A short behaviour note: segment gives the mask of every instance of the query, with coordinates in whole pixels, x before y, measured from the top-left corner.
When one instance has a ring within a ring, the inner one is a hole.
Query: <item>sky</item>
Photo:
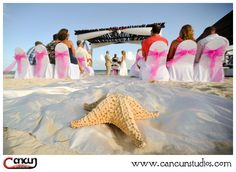
[[[228,13],[233,10],[233,3],[167,3],[157,3],[147,4],[143,3],[135,4],[128,3],[122,4],[121,3],[115,4],[101,3],[103,4],[67,3],[40,3],[36,4],[24,3],[3,3],[3,68],[7,67],[13,60],[14,50],[17,47],[21,47],[26,51],[33,46],[35,41],[40,41],[47,45],[52,39],[52,35],[56,33],[62,28],[67,28],[70,33],[70,38],[73,42],[75,46],[77,38],[74,34],[74,30],[85,29],[92,29],[117,26],[122,26],[146,24],[162,22],[165,22],[165,27],[162,32],[162,36],[166,37],[170,44],[173,40],[177,38],[181,27],[186,24],[191,24],[194,30],[195,38],[197,38],[203,31],[207,27],[212,25]],[[94,70],[105,69],[104,60],[104,55],[106,50],[109,50],[112,57],[116,53],[120,58],[121,54],[121,50],[125,50],[128,54],[127,62],[127,66],[129,69],[134,61],[137,49],[141,47],[141,45],[126,44],[115,44],[104,47],[93,49]]]

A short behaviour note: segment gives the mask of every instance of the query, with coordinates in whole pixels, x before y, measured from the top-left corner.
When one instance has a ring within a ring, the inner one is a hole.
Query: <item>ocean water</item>
[[[94,73],[95,71],[95,75],[105,75],[106,74],[106,70],[95,70]]]

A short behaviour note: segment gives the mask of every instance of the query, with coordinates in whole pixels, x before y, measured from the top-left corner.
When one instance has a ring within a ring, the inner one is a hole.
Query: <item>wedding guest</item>
[[[77,42],[77,47],[75,51],[76,51],[76,57],[78,61],[78,65],[79,63],[81,73],[82,73],[86,70],[84,68],[89,66],[91,69],[92,67],[88,65],[91,60],[91,56],[88,52],[84,47],[83,41],[79,40]],[[82,61],[81,62],[81,57],[84,60]]]
[[[207,27],[196,41],[198,42],[202,39],[208,36],[209,34],[210,36],[210,32],[211,26],[209,27]]]
[[[55,34],[53,36],[53,40],[48,44],[46,46],[48,52],[49,60],[51,64],[55,64],[55,48],[58,43],[59,43],[58,36],[59,35]]]
[[[185,40],[191,40],[195,41],[194,36],[194,32],[191,25],[187,24],[188,25],[184,25],[181,29],[179,33],[179,37],[171,43],[167,57],[167,61],[170,61],[174,56],[177,48],[180,43]]]
[[[43,45],[43,43],[39,41],[36,41],[35,44],[36,45],[32,47],[26,52],[28,53],[26,53],[29,58],[28,57],[30,64],[31,65],[36,65],[35,52],[35,47],[38,45]]]
[[[156,42],[157,41],[162,41],[168,45],[168,43],[167,39],[159,35],[161,30],[161,26],[159,25],[153,25],[152,28],[151,32],[151,36],[148,38],[144,40],[143,39],[142,48],[142,54],[145,59],[145,61],[147,60],[147,56],[149,51],[149,49],[152,43]]]
[[[75,57],[75,49],[73,44],[71,40],[69,40],[69,34],[68,29],[62,28],[64,29],[61,29],[58,33],[58,40],[62,43],[66,44],[68,48],[69,52],[70,58],[71,63],[76,64],[78,64],[78,62],[76,58]]]
[[[134,63],[131,67],[129,72],[129,76],[134,77],[139,77],[140,71],[140,66],[142,62],[139,62],[144,60],[144,59],[141,54],[142,54],[141,49],[138,49],[136,54],[136,58]]]
[[[88,49],[87,53],[88,51],[87,58],[87,65],[91,67],[93,66],[93,62],[91,50],[90,52]]]
[[[229,41],[224,37],[221,36],[216,33],[216,28],[212,26],[205,29],[205,35],[203,36],[206,36],[202,39],[198,41],[197,46],[197,52],[195,58],[195,63],[198,63],[200,59],[202,52],[205,46],[209,41],[217,39],[223,39],[225,41],[225,45],[227,46],[229,45]]]

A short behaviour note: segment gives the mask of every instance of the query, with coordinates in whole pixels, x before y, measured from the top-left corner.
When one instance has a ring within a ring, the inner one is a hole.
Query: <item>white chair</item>
[[[166,67],[167,50],[167,46],[164,42],[160,41],[155,41],[150,47],[147,58],[146,63],[144,60],[140,60],[140,62],[138,63],[141,68],[140,69],[140,76],[142,80],[146,80],[150,81],[153,80],[164,81],[168,81],[169,79],[169,73]]]
[[[89,76],[94,76],[95,75],[93,67],[89,66],[87,66],[89,70]]]
[[[50,64],[47,50],[45,46],[41,45],[37,45],[35,48],[35,52],[36,64],[34,67],[34,77],[39,78],[44,78],[49,79],[53,78],[53,71],[54,65]]]
[[[185,40],[179,44],[177,48],[174,56],[172,60],[166,63],[170,74],[170,80],[175,81],[180,81],[189,82],[193,81],[194,73],[194,61],[196,53],[197,44],[194,41],[190,40]]]
[[[17,67],[14,78],[17,79],[28,79],[32,78],[32,77],[31,73],[32,75],[30,64],[28,60],[28,57],[25,52],[22,48],[16,48],[15,51],[15,58],[17,66]]]
[[[140,68],[138,68],[138,64],[140,60],[144,60],[144,57],[142,55],[142,51],[138,51],[138,53],[137,53],[135,62],[131,67],[130,71],[129,72],[129,76],[134,77],[139,77],[140,75]]]
[[[90,76],[94,76],[94,71],[92,67],[87,65],[87,61],[86,63],[87,60],[85,56],[84,58],[84,54],[78,51],[76,53],[76,57],[78,61],[78,62],[83,69],[85,73],[86,74]]]
[[[226,40],[221,38],[217,38],[211,41],[206,44],[201,55],[199,63],[196,63],[194,67],[194,79],[195,81],[208,82],[223,82],[224,80],[224,74],[223,63],[225,51],[228,46],[229,46],[229,42]]]
[[[60,43],[56,45],[55,50],[55,67],[54,78],[58,79],[59,77],[60,79],[65,78],[78,79],[80,78],[80,74],[79,67],[77,64],[71,64],[70,61],[69,51],[67,46],[63,43]]]

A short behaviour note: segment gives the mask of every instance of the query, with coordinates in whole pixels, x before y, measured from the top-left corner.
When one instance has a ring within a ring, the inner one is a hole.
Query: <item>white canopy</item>
[[[150,36],[152,27],[155,24],[161,25],[161,32],[164,27],[164,23],[155,23],[153,24],[143,25],[132,26],[120,27],[113,27],[100,29],[88,30],[81,30],[75,31],[78,40],[86,40],[90,43],[92,48],[102,47],[107,45],[121,43],[125,43],[140,44],[142,40]]]

